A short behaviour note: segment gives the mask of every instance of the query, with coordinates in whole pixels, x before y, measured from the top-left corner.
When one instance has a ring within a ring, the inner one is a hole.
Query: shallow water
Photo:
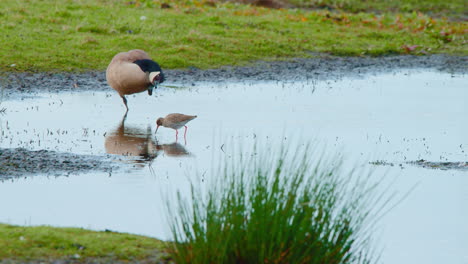
[[[38,176],[0,182],[0,222],[31,225],[48,224],[58,226],[76,226],[101,230],[105,229],[142,234],[167,239],[167,232],[160,194],[166,190],[187,189],[188,179],[194,177],[196,171],[203,178],[211,169],[215,157],[232,154],[234,146],[239,144],[246,148],[256,143],[271,149],[283,144],[294,150],[298,138],[307,143],[312,140],[332,151],[343,153],[349,164],[361,163],[375,169],[375,175],[384,175],[393,183],[392,190],[402,195],[414,188],[406,198],[379,222],[376,238],[383,247],[382,259],[383,263],[468,263],[468,213],[465,205],[468,201],[468,172],[462,164],[459,169],[428,169],[405,163],[422,159],[438,162],[468,162],[468,101],[467,76],[427,71],[408,70],[353,79],[286,83],[274,82],[212,84],[202,83],[189,87],[181,87],[176,83],[171,87],[162,87],[153,98],[144,93],[128,97],[130,112],[123,123],[124,107],[119,97],[113,92],[43,94],[37,98],[3,102],[1,106],[8,110],[1,118],[0,148],[23,147],[32,150],[44,149],[83,154],[104,155],[108,153],[125,155],[119,163],[122,169],[111,173],[95,173],[64,177],[46,177]],[[189,123],[186,141],[182,129],[176,144],[174,130],[162,128],[154,135],[156,118],[174,112],[199,115]],[[367,162],[375,162],[394,165],[372,165]]]

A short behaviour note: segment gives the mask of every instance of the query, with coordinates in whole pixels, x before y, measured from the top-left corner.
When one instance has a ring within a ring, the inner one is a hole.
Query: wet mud
[[[66,176],[73,175],[85,172],[96,171],[106,172],[110,174],[115,170],[119,168],[116,164],[111,161],[115,158],[109,157],[100,157],[89,155],[80,155],[68,153],[64,153],[46,150],[31,151],[23,148],[17,148],[13,149],[0,149],[0,181],[6,180],[19,177],[32,176],[38,174],[53,176]]]
[[[468,171],[468,161],[466,162],[461,161],[459,162],[433,162],[421,159],[421,160],[412,161],[401,163],[396,163],[384,161],[375,161],[369,162],[369,164],[379,166],[389,166],[393,167],[395,166],[399,167],[403,169],[408,165],[420,167],[428,169],[452,170],[467,171]]]
[[[439,55],[423,56],[399,56],[377,57],[338,57],[323,55],[310,59],[292,59],[288,61],[265,62],[263,61],[257,62],[245,67],[232,67],[228,66],[217,69],[204,70],[192,67],[184,70],[165,70],[167,79],[165,83],[177,83],[183,85],[190,85],[200,82],[256,81],[279,81],[288,82],[292,81],[338,79],[349,76],[358,76],[362,74],[377,73],[398,69],[410,68],[433,69],[445,72],[465,73],[468,65],[468,57]],[[110,89],[105,78],[105,72],[101,71],[78,73],[3,73],[2,82],[4,99],[17,99],[31,97],[37,92],[88,91],[106,91]]]
[[[416,160],[418,161],[407,162],[407,165],[408,164],[421,167],[430,169],[451,170],[459,170],[468,171],[468,162],[434,162],[423,160]]]

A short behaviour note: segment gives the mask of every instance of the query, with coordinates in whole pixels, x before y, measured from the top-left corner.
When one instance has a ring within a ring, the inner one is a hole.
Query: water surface
[[[331,81],[228,83],[199,83],[195,86],[183,87],[175,83],[170,87],[162,87],[153,98],[144,93],[128,97],[130,112],[123,123],[124,107],[116,92],[95,92],[43,94],[36,98],[3,102],[6,112],[1,118],[0,148],[12,148],[21,147],[32,150],[46,149],[55,151],[97,155],[118,155],[121,170],[110,173],[91,173],[64,177],[36,176],[0,182],[0,222],[24,225],[76,226],[100,230],[107,229],[146,235],[164,239],[168,237],[161,197],[164,191],[179,189],[187,190],[189,179],[197,181],[196,175],[209,175],[214,159],[221,155],[233,155],[235,144],[249,147],[255,144],[274,149],[284,143],[292,150],[302,143],[313,141],[345,156],[348,164],[360,164],[374,168],[376,177],[383,175],[393,183],[392,190],[402,195],[414,187],[412,192],[380,221],[375,236],[383,250],[382,257],[383,263],[468,263],[468,213],[465,206],[468,201],[468,171],[463,169],[428,169],[405,163],[422,159],[437,162],[468,162],[468,101],[467,76],[427,71],[408,70],[397,72]],[[181,132],[176,143],[174,130],[161,128],[155,136],[155,119],[173,112],[199,115],[189,123],[186,141]],[[394,165],[373,165],[368,162],[375,162]]]

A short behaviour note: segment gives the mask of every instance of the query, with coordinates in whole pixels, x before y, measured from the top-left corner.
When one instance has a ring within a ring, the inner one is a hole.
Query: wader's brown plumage
[[[180,144],[176,142],[175,142],[171,144],[167,144],[157,145],[157,149],[160,150],[164,151],[164,154],[167,156],[175,157],[182,156],[187,156],[191,154],[185,149],[185,147]]]
[[[195,116],[181,114],[177,113],[172,113],[163,118],[162,117],[157,119],[156,124],[157,124],[156,133],[160,125],[161,126],[171,128],[175,130],[176,132],[176,142],[177,140],[178,132],[177,130],[182,127],[185,127],[184,138],[186,137],[187,127],[185,124],[190,121],[196,118],[198,116],[194,115]]]
[[[109,85],[119,93],[128,111],[127,101],[124,95],[127,95],[147,91],[151,96],[153,87],[155,87],[164,81],[164,75],[159,65],[149,57],[147,53],[142,50],[137,49],[119,53],[114,56],[106,71],[106,78]]]

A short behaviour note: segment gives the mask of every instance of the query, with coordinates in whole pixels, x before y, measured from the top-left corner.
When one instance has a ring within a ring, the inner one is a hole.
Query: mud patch
[[[32,151],[21,148],[15,148],[13,149],[0,149],[0,181],[14,178],[39,174],[43,174],[53,176],[67,176],[92,171],[111,172],[119,167],[112,163],[110,157],[104,157],[88,155],[81,155],[44,150]]]
[[[407,69],[434,69],[444,72],[462,73],[466,72],[466,66],[468,61],[468,57],[439,55],[423,56],[399,56],[377,57],[338,57],[321,54],[318,54],[317,57],[308,59],[298,58],[287,61],[264,62],[264,61],[257,62],[247,67],[223,67],[219,69],[207,70],[202,70],[195,68],[191,68],[187,70],[173,70],[168,73],[170,81],[186,82],[209,81],[217,81],[221,82],[228,81],[280,81],[284,82],[314,80],[337,80],[346,77],[354,77],[366,74],[373,73],[377,74],[394,70]]]
[[[457,170],[468,171],[468,162],[434,162],[423,160],[419,160],[415,161],[407,162],[407,164],[409,164],[421,167],[430,169],[451,170]]]
[[[245,67],[228,66],[215,69],[204,70],[192,67],[184,70],[165,70],[167,78],[165,85],[176,83],[184,85],[193,85],[198,82],[267,81],[278,81],[285,82],[311,80],[328,80],[339,79],[349,76],[357,76],[365,74],[386,72],[397,69],[408,69],[412,68],[425,69],[434,69],[445,72],[462,73],[466,72],[468,57],[440,55],[422,56],[357,57],[337,57],[324,54],[314,54],[314,58],[299,58],[282,61],[267,62],[263,61],[255,62]],[[112,90],[106,82],[104,71],[95,71],[84,73],[3,73],[3,79],[0,85],[5,88],[2,95],[7,99],[32,97],[39,92],[53,92],[108,91]]]
[[[430,169],[451,170],[468,171],[468,162],[433,162],[421,159],[421,160],[405,162],[403,163],[397,163],[389,162],[382,160],[375,161],[369,162],[369,164],[379,166],[390,166],[394,167],[395,166],[399,167],[403,169],[406,164],[420,167]]]

